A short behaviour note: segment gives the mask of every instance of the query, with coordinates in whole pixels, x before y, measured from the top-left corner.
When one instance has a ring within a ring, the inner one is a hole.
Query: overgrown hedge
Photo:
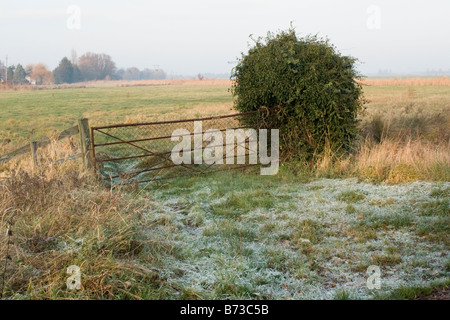
[[[326,40],[313,36],[298,38],[294,30],[290,29],[275,35],[270,33],[266,38],[258,38],[247,54],[243,54],[238,64],[233,71],[232,78],[235,82],[232,87],[232,92],[235,99],[235,108],[242,112],[257,110],[263,107],[269,111],[270,117],[266,119],[269,127],[280,129],[280,149],[285,158],[311,159],[327,150],[337,153],[349,150],[357,132],[357,114],[363,107],[362,86],[355,81],[360,78],[355,68],[356,59],[342,55]]]

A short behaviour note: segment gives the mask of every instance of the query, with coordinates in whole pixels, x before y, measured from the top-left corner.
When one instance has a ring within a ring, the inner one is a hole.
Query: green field
[[[165,86],[116,87],[106,88],[90,88],[24,91],[14,91],[0,92],[0,139],[10,139],[15,144],[19,144],[30,139],[39,139],[55,130],[60,131],[76,124],[77,120],[82,117],[89,118],[92,125],[104,125],[116,123],[163,120],[231,113],[233,102],[229,87],[221,85],[170,85]],[[365,97],[370,100],[366,108],[370,114],[391,112],[400,113],[408,108],[409,113],[419,110],[424,113],[440,114],[449,112],[450,98],[450,86],[365,86]]]
[[[369,102],[361,123],[362,132],[368,136],[381,137],[378,143],[360,141],[361,147],[349,158],[327,162],[325,158],[308,167],[303,163],[284,163],[277,176],[260,176],[257,171],[218,173],[202,177],[181,178],[147,186],[110,190],[101,185],[74,160],[60,167],[22,168],[27,173],[16,173],[0,185],[0,234],[0,252],[5,253],[7,217],[15,212],[14,236],[5,292],[8,298],[45,299],[76,298],[99,299],[408,299],[450,286],[450,194],[448,129],[450,98],[450,86],[366,86],[365,92]],[[226,86],[179,86],[100,88],[0,92],[0,139],[12,139],[11,143],[0,146],[0,154],[32,139],[41,138],[53,130],[61,130],[74,125],[79,117],[88,117],[92,125],[187,118],[232,113],[232,98]],[[81,266],[83,288],[77,292],[67,290],[65,269],[70,265]],[[381,289],[369,289],[367,269],[374,264],[381,269]],[[11,168],[18,169],[19,162],[1,167],[5,178]]]
[[[48,134],[54,130],[62,130],[75,125],[78,119],[84,117],[89,118],[92,125],[104,125],[134,120],[139,121],[152,119],[153,120],[172,118],[176,119],[191,116],[200,116],[206,113],[210,114],[223,113],[232,107],[232,99],[227,87],[223,86],[181,86],[160,86],[101,88],[71,89],[31,91],[18,91],[0,92],[0,139],[10,139],[16,142],[23,142],[24,138],[38,139]]]

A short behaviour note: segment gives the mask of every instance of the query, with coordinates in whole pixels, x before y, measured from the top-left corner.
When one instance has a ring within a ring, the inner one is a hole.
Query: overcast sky
[[[63,56],[70,57],[72,48],[76,50],[79,56],[87,51],[110,54],[118,67],[162,68],[169,74],[195,75],[199,73],[229,73],[234,64],[229,63],[248,50],[249,35],[264,36],[267,31],[288,30],[291,21],[299,35],[315,34],[328,37],[344,55],[353,55],[361,61],[359,69],[363,74],[374,74],[381,69],[399,73],[410,73],[436,69],[450,70],[450,0],[276,0],[208,0],[181,1],[177,0],[150,1],[138,0],[116,1],[106,0],[72,1],[58,0],[24,1],[20,0],[8,1],[0,0],[0,61],[8,55],[10,64],[24,64],[42,62],[52,69],[56,67]]]

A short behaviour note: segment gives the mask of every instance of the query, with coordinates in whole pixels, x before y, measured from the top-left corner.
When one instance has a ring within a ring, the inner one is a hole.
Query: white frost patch
[[[320,179],[306,184],[272,185],[264,188],[278,201],[269,209],[256,207],[238,217],[227,224],[221,223],[226,218],[215,216],[211,207],[225,202],[232,193],[213,198],[210,186],[195,187],[190,193],[163,197],[157,210],[148,214],[148,222],[169,215],[171,224],[177,227],[177,235],[168,234],[166,239],[186,252],[185,258],[169,257],[165,264],[165,272],[169,277],[168,281],[176,286],[193,290],[203,298],[284,299],[331,299],[342,290],[349,292],[351,297],[369,299],[377,292],[366,287],[367,278],[366,269],[373,264],[380,264],[382,289],[377,293],[388,293],[401,286],[426,285],[432,281],[448,279],[449,248],[445,243],[431,242],[419,236],[407,225],[370,228],[370,222],[386,221],[404,213],[414,218],[417,209],[408,205],[435,200],[430,194],[436,187],[448,188],[450,183],[417,182],[394,185],[377,185],[359,182],[355,179]],[[353,192],[365,196],[354,201],[347,201],[340,199],[342,192]],[[197,218],[200,222],[194,228],[188,222]],[[163,195],[165,191],[157,191],[155,198]],[[187,206],[186,213],[179,209]]]

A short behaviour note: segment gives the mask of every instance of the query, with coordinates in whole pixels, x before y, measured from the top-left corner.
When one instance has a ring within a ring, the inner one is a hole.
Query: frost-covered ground
[[[306,183],[285,179],[228,173],[215,175],[204,178],[174,181],[148,192],[155,200],[155,209],[144,214],[142,229],[149,241],[155,243],[153,257],[160,257],[160,272],[175,291],[174,298],[229,299],[322,299],[345,298],[365,299],[387,297],[397,289],[407,287],[423,287],[450,282],[450,240],[449,197],[450,183],[436,183],[418,182],[396,185],[377,185],[359,182],[354,179],[322,179]],[[373,265],[379,267],[381,272],[381,289],[369,289],[367,269]]]

